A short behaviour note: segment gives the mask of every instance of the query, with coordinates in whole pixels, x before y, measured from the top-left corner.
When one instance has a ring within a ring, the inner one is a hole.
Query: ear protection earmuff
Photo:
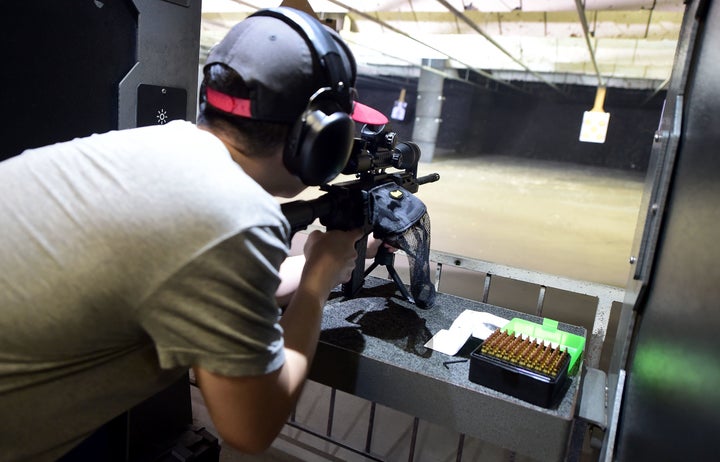
[[[345,48],[341,48],[328,29],[307,13],[288,8],[278,7],[258,11],[250,16],[268,16],[280,19],[295,29],[305,40],[319,66],[326,77],[326,84],[310,97],[307,107],[292,127],[283,155],[284,164],[289,171],[298,176],[307,186],[315,186],[327,183],[334,178],[343,170],[350,156],[354,135],[354,123],[350,115],[353,107],[352,86],[354,82],[355,64],[352,54]]]

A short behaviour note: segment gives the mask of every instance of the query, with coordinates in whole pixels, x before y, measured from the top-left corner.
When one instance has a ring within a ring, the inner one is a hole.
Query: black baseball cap
[[[245,89],[239,89],[239,94],[231,95],[217,91],[209,86],[205,89],[207,103],[216,109],[242,117],[271,122],[292,123],[305,111],[310,100],[321,91],[320,98],[330,97],[357,122],[372,125],[385,125],[388,121],[387,117],[378,111],[354,100],[356,72],[354,57],[347,46],[336,32],[320,23],[317,19],[306,13],[289,7],[279,7],[257,11],[233,27],[222,40],[209,53],[206,66],[218,63],[226,65],[235,71],[245,83]]]

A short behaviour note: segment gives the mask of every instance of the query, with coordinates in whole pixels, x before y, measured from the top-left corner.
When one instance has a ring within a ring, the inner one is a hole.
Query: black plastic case
[[[557,375],[552,377],[533,371],[510,362],[499,359],[481,352],[482,343],[470,354],[469,379],[473,382],[515,397],[536,405],[548,408],[555,407],[569,384],[567,372],[569,359],[567,356],[563,359]]]

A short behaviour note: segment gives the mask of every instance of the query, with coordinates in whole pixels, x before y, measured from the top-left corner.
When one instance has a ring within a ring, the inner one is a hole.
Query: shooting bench
[[[617,288],[567,279],[432,251],[430,260],[437,265],[435,281],[439,285],[444,264],[483,274],[484,284],[481,302],[439,292],[434,308],[423,310],[404,300],[392,279],[368,276],[361,293],[355,298],[346,299],[339,289],[331,296],[325,311],[322,333],[310,379],[330,389],[330,400],[325,433],[312,428],[300,419],[291,419],[289,425],[373,460],[385,460],[373,453],[373,434],[375,407],[379,404],[414,417],[409,460],[413,460],[419,421],[425,421],[458,433],[457,460],[462,460],[463,444],[467,435],[538,460],[570,460],[579,455],[588,422],[603,419],[584,408],[602,399],[604,378],[597,368],[600,349],[595,343],[604,341],[611,304],[622,302],[623,291]],[[439,330],[448,328],[463,310],[482,311],[508,319],[519,318],[542,324],[542,309],[547,291],[555,288],[597,301],[591,336],[585,328],[561,322],[558,328],[587,338],[588,343],[582,371],[571,378],[569,387],[556,407],[544,408],[471,382],[468,377],[469,367],[467,355],[475,345],[471,342],[454,357],[424,347],[425,343]],[[371,402],[364,448],[350,447],[332,433],[337,389]],[[502,279],[535,286],[538,292],[536,315],[487,303],[492,281]],[[587,400],[582,411],[580,397],[587,394]],[[596,372],[601,374],[599,381],[594,379]]]

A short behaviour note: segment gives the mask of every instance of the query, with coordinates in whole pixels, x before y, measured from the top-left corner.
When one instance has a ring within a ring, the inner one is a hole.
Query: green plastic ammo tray
[[[471,354],[469,379],[474,382],[543,407],[550,407],[556,404],[569,382],[568,377],[577,374],[585,345],[585,337],[558,330],[558,321],[545,318],[540,324],[513,317],[503,328],[499,329],[490,336]]]

